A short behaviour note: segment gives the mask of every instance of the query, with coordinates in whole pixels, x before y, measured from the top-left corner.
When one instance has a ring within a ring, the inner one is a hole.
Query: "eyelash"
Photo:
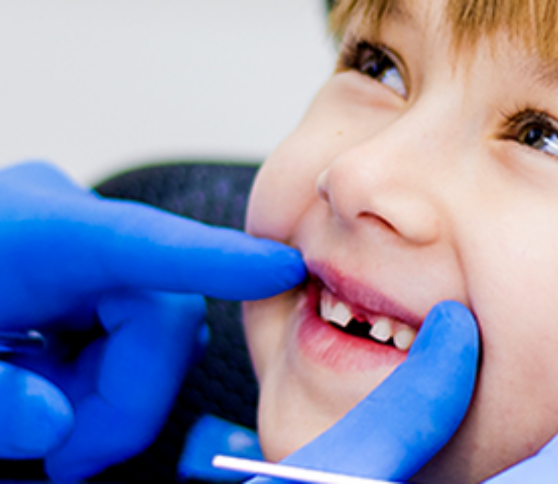
[[[386,47],[380,44],[371,44],[365,41],[356,42],[350,41],[343,45],[340,57],[340,67],[343,69],[350,69],[355,70],[379,82],[385,84],[399,95],[406,99],[408,96],[403,76],[393,53]],[[394,71],[396,72],[398,77],[394,77]]]
[[[516,111],[515,114],[503,114],[505,118],[505,130],[507,133],[504,138],[518,142],[531,148],[539,150],[551,156],[558,157],[558,124],[554,121],[552,116],[544,111],[528,108]]]

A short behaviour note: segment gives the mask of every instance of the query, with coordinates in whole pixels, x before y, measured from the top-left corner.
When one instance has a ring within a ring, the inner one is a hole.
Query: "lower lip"
[[[309,283],[306,290],[305,303],[302,307],[297,323],[297,335],[298,345],[304,355],[316,364],[326,367],[337,372],[363,372],[373,370],[382,367],[395,367],[405,360],[407,354],[393,347],[345,333],[335,328],[330,324],[323,321],[319,316],[317,310],[321,290],[313,283]]]

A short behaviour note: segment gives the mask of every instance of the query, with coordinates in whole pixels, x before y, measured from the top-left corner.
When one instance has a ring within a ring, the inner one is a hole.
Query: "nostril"
[[[359,219],[365,222],[374,224],[384,227],[387,231],[398,232],[397,227],[388,220],[372,212],[363,211],[357,215],[357,219]]]

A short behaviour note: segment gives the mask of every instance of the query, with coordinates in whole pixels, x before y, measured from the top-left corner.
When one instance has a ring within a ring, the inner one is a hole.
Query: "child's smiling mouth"
[[[398,320],[388,316],[370,312],[354,311],[349,304],[345,303],[334,296],[327,288],[323,287],[321,291],[319,313],[322,319],[345,333],[364,338],[370,339],[378,343],[390,345],[400,350],[405,351],[409,350],[416,337],[417,330]]]
[[[422,323],[422,319],[374,289],[341,274],[330,266],[313,263],[308,263],[311,275],[304,292],[304,303],[300,308],[297,324],[297,340],[303,354],[321,366],[325,366],[336,371],[369,371],[384,366],[395,366],[404,361]]]

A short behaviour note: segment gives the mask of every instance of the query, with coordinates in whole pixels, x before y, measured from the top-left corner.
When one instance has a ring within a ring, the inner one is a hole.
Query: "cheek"
[[[483,361],[474,405],[458,437],[446,451],[445,457],[455,470],[463,459],[465,467],[469,468],[472,461],[480,476],[484,478],[496,469],[502,469],[531,455],[543,446],[558,429],[558,317],[558,253],[554,248],[558,242],[558,233],[542,225],[530,224],[525,216],[506,225],[493,223],[494,232],[476,228],[477,238],[469,253],[463,251],[472,307],[479,321],[483,344]]]
[[[312,133],[304,129],[299,129],[284,142],[279,147],[268,159],[259,172],[252,190],[248,208],[246,226],[247,231],[256,236],[270,238],[288,243],[299,224],[300,220],[309,207],[318,201],[318,196],[316,190],[316,181],[319,175],[328,165],[328,161],[332,157],[324,150],[317,150],[312,140]]]
[[[553,432],[558,426],[558,392],[558,300],[555,293],[558,288],[558,259],[553,251],[545,250],[543,242],[534,253],[516,251],[505,258],[511,263],[505,274],[501,274],[497,281],[488,279],[486,289],[479,306],[483,308],[479,314],[482,326],[484,349],[484,378],[487,384],[487,391],[501,398],[502,405],[500,412],[513,414],[517,422],[524,422],[528,435],[522,435],[529,452],[530,440],[539,440],[539,445],[547,437],[546,432],[549,428]],[[517,433],[515,441],[522,441]]]
[[[476,218],[477,223],[464,224],[462,233],[457,229],[455,233],[466,285],[469,303],[479,322],[482,337],[483,359],[473,403],[461,427],[452,440],[416,477],[416,482],[452,482],[450,476],[468,476],[462,482],[478,482],[532,455],[542,447],[558,430],[558,299],[556,292],[558,285],[558,232],[547,223],[551,214],[541,208],[539,221],[532,213],[518,210],[514,217],[499,214],[491,220]],[[484,204],[484,215],[489,212]]]

